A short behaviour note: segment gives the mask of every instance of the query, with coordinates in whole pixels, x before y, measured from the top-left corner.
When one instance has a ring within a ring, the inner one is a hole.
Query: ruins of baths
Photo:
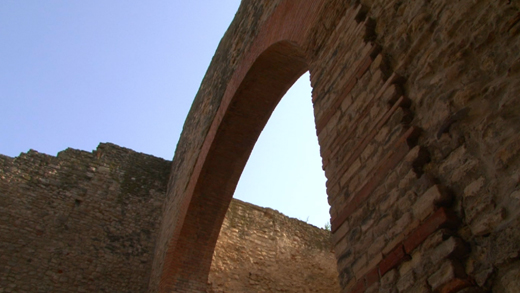
[[[0,292],[248,292],[519,292],[520,282],[520,2],[504,0],[312,0],[243,0],[232,24],[223,37],[194,100],[172,163],[106,143],[91,152],[68,149],[53,157],[32,151],[14,158],[0,156]],[[310,72],[315,124],[326,178],[332,234],[287,218],[274,211],[232,200],[233,192],[257,138],[280,99],[302,73]],[[258,267],[251,261],[241,259],[245,255],[256,255]]]

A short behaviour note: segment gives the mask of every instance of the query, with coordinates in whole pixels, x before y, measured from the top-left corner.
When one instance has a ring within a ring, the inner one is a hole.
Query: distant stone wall
[[[110,144],[101,144],[92,153],[67,148],[54,157],[31,150],[15,158],[0,155],[0,292],[147,292],[154,249],[171,162]],[[275,289],[292,290],[283,292],[312,292],[313,288],[337,288],[337,274],[333,254],[330,250],[330,233],[285,216],[275,211],[237,201],[232,204],[216,250],[215,263],[210,277],[214,292],[270,292]]]
[[[217,243],[209,276],[209,280],[211,291],[216,293],[229,292],[339,292],[336,265],[334,254],[331,250],[332,246],[330,232],[310,225],[296,219],[289,218],[274,210],[260,207],[237,200],[232,200],[226,216]]]
[[[57,157],[42,154],[32,150],[15,158],[0,156],[0,292],[36,292],[145,292],[147,288],[156,234],[170,168],[170,162],[109,144],[102,144],[92,153],[70,149],[60,152]]]

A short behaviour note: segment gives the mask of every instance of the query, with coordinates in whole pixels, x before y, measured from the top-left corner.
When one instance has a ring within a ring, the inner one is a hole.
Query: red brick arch
[[[271,19],[265,24],[255,42],[228,84],[227,89],[204,143],[185,195],[189,202],[184,211],[185,217],[179,221],[166,254],[159,288],[160,292],[196,292],[205,290],[214,247],[218,237],[221,225],[242,171],[257,139],[279,101],[296,80],[309,69],[305,51],[302,47],[309,26],[316,13],[321,1],[308,1],[309,5],[302,5],[296,1],[285,1],[279,6]]]
[[[187,118],[176,152],[150,279],[150,292],[204,292],[214,248],[224,216],[242,170],[261,131],[279,100],[302,73],[309,69],[313,91],[313,105],[320,150],[326,175],[334,246],[342,292],[359,292],[395,287],[408,291],[454,292],[477,284],[474,279],[491,273],[478,270],[494,266],[506,273],[508,261],[495,262],[493,254],[483,257],[467,254],[465,240],[486,237],[487,248],[481,249],[478,241],[472,241],[473,251],[492,251],[491,247],[502,247],[505,255],[516,255],[517,247],[500,245],[503,234],[520,244],[520,233],[512,232],[520,220],[515,201],[518,181],[512,174],[519,174],[518,116],[513,105],[519,105],[518,70],[519,51],[512,45],[519,30],[517,9],[505,1],[440,1],[244,0],[233,23],[221,42]],[[464,27],[468,19],[477,21]],[[473,263],[472,268],[464,268],[465,263]]]

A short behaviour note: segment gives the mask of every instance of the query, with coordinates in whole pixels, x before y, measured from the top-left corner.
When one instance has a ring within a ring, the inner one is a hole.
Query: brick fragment
[[[441,228],[454,228],[459,225],[459,221],[455,214],[449,210],[445,208],[439,208],[436,212],[426,219],[426,221],[421,225],[403,242],[406,253],[410,253],[414,249],[420,245],[429,235]]]
[[[379,269],[376,267],[369,271],[365,276],[365,278],[366,286],[369,287],[373,284],[377,282],[379,282]]]
[[[403,245],[399,245],[393,250],[379,263],[379,267],[381,276],[383,276],[390,270],[396,267],[404,261],[408,260],[411,258],[405,252],[404,246]]]

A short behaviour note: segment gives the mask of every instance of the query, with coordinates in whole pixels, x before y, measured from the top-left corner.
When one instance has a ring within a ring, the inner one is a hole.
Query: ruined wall
[[[208,232],[218,230],[222,212],[236,183],[232,177],[241,170],[243,160],[277,101],[283,94],[283,82],[289,86],[304,64],[310,72],[317,133],[326,176],[334,243],[342,292],[457,292],[462,290],[516,292],[518,285],[520,240],[519,225],[520,185],[520,7],[516,1],[465,0],[461,1],[395,0],[323,0],[309,1],[281,0],[277,1],[244,1],[239,11],[260,12],[238,14],[229,30],[217,51],[216,56],[235,56],[234,61],[214,59],[206,77],[216,78],[213,72],[221,70],[227,75],[201,85],[204,95],[198,95],[179,144],[185,152],[176,154],[173,164],[189,174],[174,174],[167,200],[172,213],[166,213],[155,258],[150,290],[198,292],[206,271],[190,268],[179,262],[164,268],[164,261],[182,255],[199,262],[201,268],[207,263],[207,251],[213,250],[210,242],[194,247],[197,230]],[[227,188],[210,193],[203,187],[218,183]],[[253,20],[254,29],[246,33],[239,29]],[[226,90],[208,90],[210,84],[221,84]],[[212,213],[213,223],[204,217],[204,211]],[[225,178],[211,177],[222,172]],[[204,121],[196,113],[206,113]]]
[[[347,7],[339,1],[333,5],[340,12],[329,18],[334,22],[331,38],[324,41],[311,68],[314,95],[317,130],[328,180],[327,185],[342,288],[356,292],[380,288],[402,292],[457,291],[469,287],[512,292],[519,286],[508,275],[518,275],[518,257],[520,234],[516,230],[520,221],[518,215],[519,163],[519,80],[517,69],[519,60],[518,7],[506,1],[361,1],[362,5]]]
[[[54,157],[31,150],[15,158],[0,156],[0,292],[147,292],[154,250],[171,162],[114,145],[102,143],[92,153],[67,148]],[[333,292],[338,290],[337,275],[333,252],[331,252],[330,233],[297,220],[288,218],[275,211],[236,201],[231,206],[220,236],[210,277],[212,292],[272,292],[278,290],[285,292],[312,292],[317,289]]]
[[[96,151],[88,152],[70,149],[61,152],[55,157],[39,153],[32,150],[15,158],[0,156],[0,287],[5,292],[146,292],[153,251],[171,162],[108,144],[100,144]]]
[[[215,292],[339,292],[335,259],[332,251],[330,232],[314,227],[299,220],[287,217],[275,210],[263,208],[237,200],[233,200],[226,215],[217,243],[209,276],[210,289]]]

